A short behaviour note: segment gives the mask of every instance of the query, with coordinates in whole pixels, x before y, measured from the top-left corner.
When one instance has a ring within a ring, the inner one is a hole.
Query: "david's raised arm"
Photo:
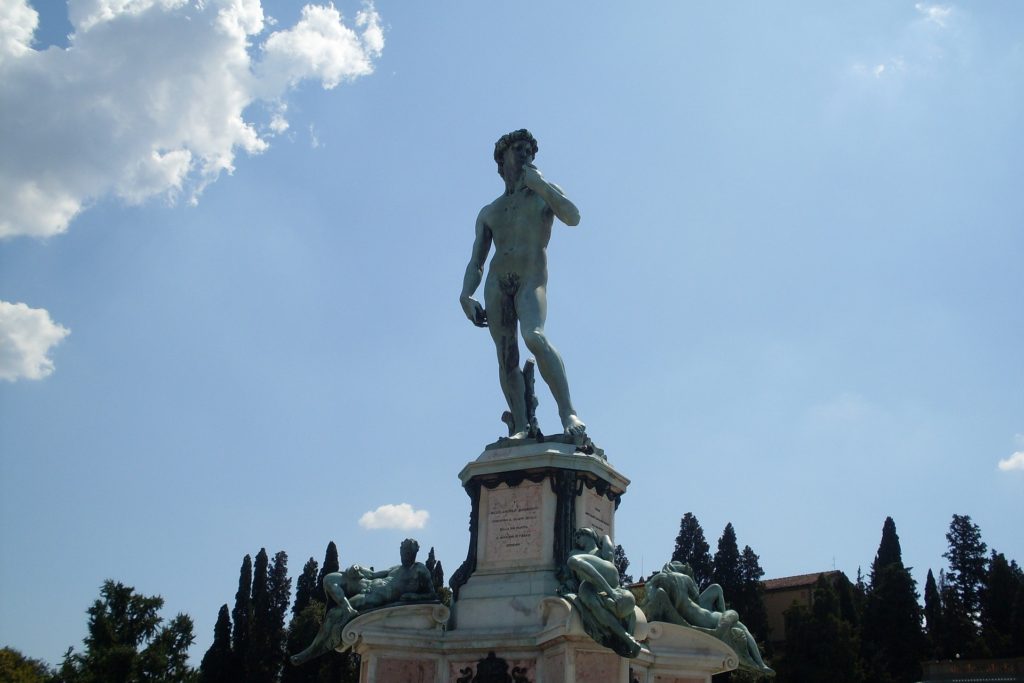
[[[542,197],[559,220],[570,226],[579,225],[580,217],[579,211],[572,201],[568,199],[560,187],[545,180],[537,168],[531,164],[525,164],[522,170],[524,182],[528,187]]]

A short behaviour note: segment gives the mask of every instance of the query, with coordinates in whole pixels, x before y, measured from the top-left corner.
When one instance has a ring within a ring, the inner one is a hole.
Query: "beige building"
[[[809,607],[813,604],[814,585],[822,574],[834,584],[841,572],[834,570],[767,580],[763,583],[763,601],[767,615],[769,631],[768,639],[773,646],[781,645],[786,640],[785,631],[784,612],[794,605],[803,605]]]

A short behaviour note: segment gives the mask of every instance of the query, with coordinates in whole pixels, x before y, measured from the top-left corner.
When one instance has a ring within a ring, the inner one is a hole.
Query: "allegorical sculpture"
[[[505,184],[505,192],[481,210],[477,219],[472,254],[466,270],[460,302],[468,319],[479,327],[488,327],[497,349],[500,384],[509,408],[510,439],[519,439],[535,436],[536,427],[529,419],[531,397],[527,397],[524,375],[519,366],[518,336],[520,332],[556,402],[565,435],[580,437],[586,431],[572,404],[563,360],[545,336],[547,268],[547,249],[555,216],[570,227],[579,224],[579,211],[558,186],[546,181],[533,162],[539,146],[529,130],[521,129],[502,136],[495,145],[494,158]],[[493,242],[495,250],[484,285],[484,307],[473,296],[483,278],[484,264]]]
[[[636,626],[635,599],[630,591],[620,587],[618,571],[613,562],[614,546],[607,535],[599,540],[596,532],[590,528],[580,528],[574,534],[575,549],[571,551],[566,563],[568,577],[561,591],[579,610],[584,629],[596,642],[615,651],[620,656],[634,658],[641,652],[641,644],[632,636]]]
[[[670,562],[660,571],[647,580],[645,600],[641,608],[649,621],[663,621],[693,628],[716,637],[732,648],[737,654],[740,666],[768,675],[774,675],[774,671],[764,663],[755,640],[745,625],[740,622],[737,611],[726,609],[723,592],[719,584],[713,584],[701,593],[692,575],[692,570],[686,563]]]
[[[415,561],[420,546],[415,539],[405,539],[400,546],[401,564],[386,570],[377,571],[354,565],[343,571],[329,574],[324,577],[324,589],[328,599],[328,608],[322,625],[312,644],[301,652],[291,657],[291,663],[298,665],[336,649],[341,644],[343,627],[361,613],[377,608],[396,604],[434,601],[438,600],[430,572],[425,565]]]

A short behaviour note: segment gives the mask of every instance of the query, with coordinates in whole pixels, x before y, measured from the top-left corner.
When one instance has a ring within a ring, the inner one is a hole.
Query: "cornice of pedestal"
[[[574,445],[554,442],[528,443],[515,446],[485,450],[476,460],[467,464],[458,475],[464,486],[474,478],[488,478],[511,472],[540,472],[546,470],[562,469],[588,473],[608,483],[616,494],[624,493],[631,481],[617,471],[605,458],[594,455],[588,455],[578,451]]]

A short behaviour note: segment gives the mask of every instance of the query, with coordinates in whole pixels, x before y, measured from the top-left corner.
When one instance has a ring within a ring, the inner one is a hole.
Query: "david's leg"
[[[519,364],[519,352],[516,320],[511,301],[503,301],[502,293],[488,283],[485,292],[486,309],[491,312],[488,316],[488,328],[496,347],[499,369],[499,382],[513,420],[512,439],[525,438],[529,427],[527,422],[525,396],[525,382]]]
[[[572,404],[564,364],[560,355],[546,337],[544,330],[544,324],[546,313],[546,293],[543,286],[522,287],[517,298],[517,309],[519,314],[524,342],[535,358],[542,377],[548,386],[557,405],[565,434],[575,435],[584,434],[586,425],[579,419]]]

